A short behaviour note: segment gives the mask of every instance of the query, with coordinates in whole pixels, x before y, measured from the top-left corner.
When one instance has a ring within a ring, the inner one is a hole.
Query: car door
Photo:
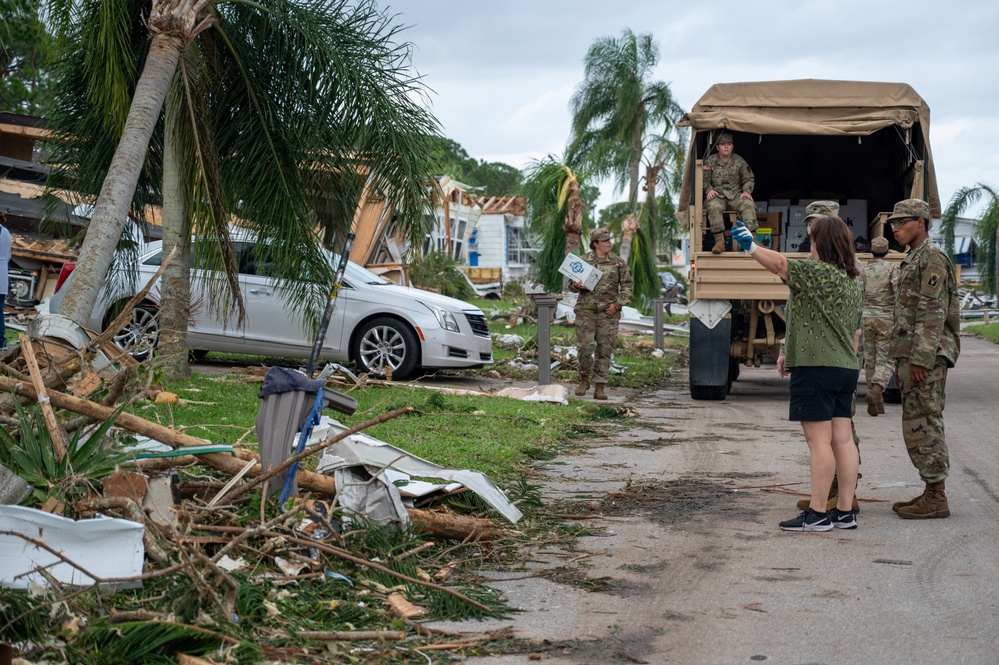
[[[191,250],[192,263],[190,283],[191,301],[191,322],[188,328],[189,345],[194,348],[231,352],[241,352],[243,343],[243,330],[237,324],[235,314],[227,315],[218,308],[212,307],[208,303],[209,279],[224,279],[220,277],[212,277],[210,272],[200,267],[197,255],[197,248],[195,244]]]
[[[303,314],[294,310],[289,301],[288,296],[278,285],[277,281],[268,275],[266,249],[249,243],[241,243],[241,281],[246,312],[246,323],[244,335],[246,352],[309,357],[313,343],[313,336],[307,329]],[[333,317],[324,340],[325,357],[332,358],[342,356],[338,352],[342,327],[342,317]],[[316,316],[321,317],[323,311],[317,310]]]

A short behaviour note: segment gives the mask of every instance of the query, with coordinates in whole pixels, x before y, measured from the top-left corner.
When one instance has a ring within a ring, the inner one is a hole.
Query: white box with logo
[[[585,288],[589,290],[593,289],[603,274],[600,270],[587,263],[573,253],[569,253],[559,268],[559,272],[567,277],[571,281],[582,281]]]

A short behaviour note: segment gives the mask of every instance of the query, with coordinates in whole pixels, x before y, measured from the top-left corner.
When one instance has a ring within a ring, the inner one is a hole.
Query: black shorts
[[[854,396],[859,376],[859,369],[817,366],[798,366],[791,369],[789,420],[810,422],[819,421],[829,421],[835,418],[852,418]]]

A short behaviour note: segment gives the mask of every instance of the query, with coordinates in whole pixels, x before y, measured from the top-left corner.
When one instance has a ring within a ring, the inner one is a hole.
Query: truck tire
[[[730,389],[733,378],[733,374],[729,351],[730,347],[731,319],[726,317],[711,330],[697,319],[691,318],[690,327],[689,385],[691,398],[695,400],[709,400],[713,401],[724,400]]]

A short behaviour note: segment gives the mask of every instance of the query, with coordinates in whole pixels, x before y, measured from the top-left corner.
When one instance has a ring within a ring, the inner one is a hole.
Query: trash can
[[[356,409],[357,403],[353,398],[325,387],[325,381],[309,379],[305,374],[297,370],[281,367],[271,367],[266,373],[259,395],[261,402],[255,422],[262,467],[265,472],[281,464],[292,455],[297,441],[295,436],[315,405],[317,392],[322,389],[324,393],[324,405],[350,416]],[[283,473],[268,482],[266,499],[282,489],[287,473]],[[290,496],[297,496],[297,485],[293,485]]]

